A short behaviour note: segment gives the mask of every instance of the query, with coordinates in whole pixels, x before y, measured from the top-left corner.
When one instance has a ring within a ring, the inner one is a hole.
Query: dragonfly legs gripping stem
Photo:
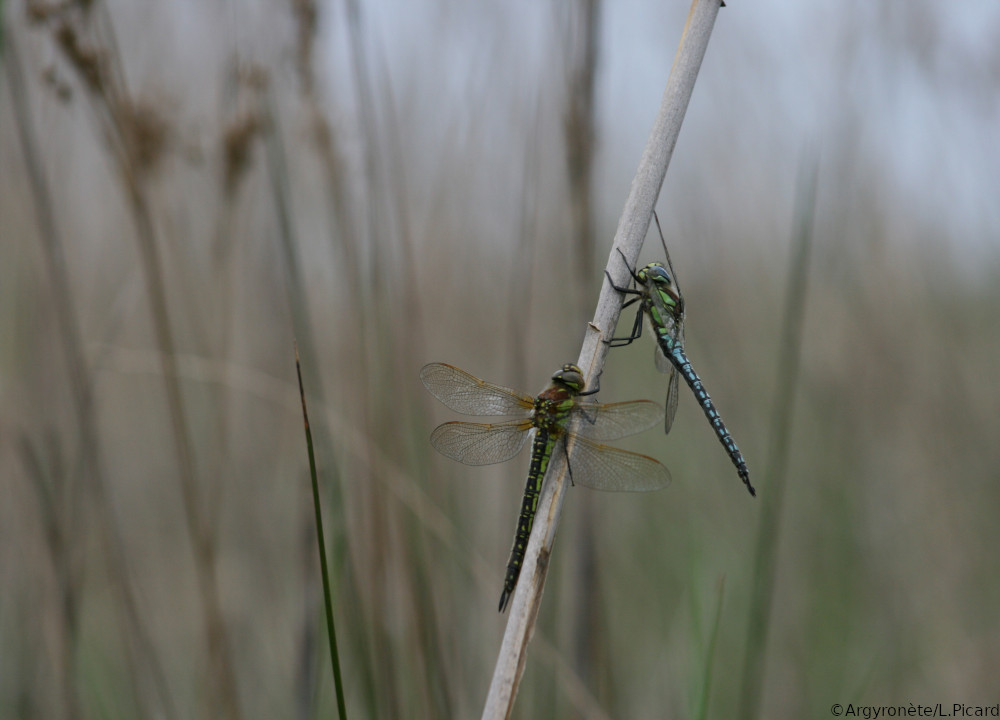
[[[604,340],[605,344],[612,348],[625,346],[629,345],[637,339],[641,337],[642,333],[643,319],[643,314],[640,310],[636,315],[632,330],[628,337],[614,337]],[[631,302],[624,304],[623,309],[628,306]]]
[[[573,477],[572,466],[568,449],[568,443],[566,438],[563,438],[562,445],[566,461],[567,473],[571,483],[571,486],[575,487],[575,483]]]
[[[641,337],[643,312],[641,310],[636,316],[632,329],[628,337],[609,338],[603,341],[610,347],[621,347],[629,345],[637,339]],[[640,290],[629,287],[618,286],[612,278],[609,272],[605,269],[605,274],[611,287],[622,294],[635,296],[622,305],[623,310],[637,302],[643,301],[645,293]],[[641,282],[635,271],[629,264],[621,250],[616,248],[632,279],[639,286]]]
[[[579,392],[578,396],[582,397],[585,396],[589,396],[597,394],[600,390],[600,380],[603,373],[603,367],[599,372],[595,381],[596,386],[592,389],[585,391]]]
[[[632,303],[639,299],[643,295],[642,291],[628,287],[617,286],[606,269],[605,274],[611,286],[616,290],[624,294],[629,294],[637,296],[631,300],[628,304]],[[642,284],[635,270],[629,264],[624,254],[617,246],[615,249],[621,257],[632,279],[638,285]]]

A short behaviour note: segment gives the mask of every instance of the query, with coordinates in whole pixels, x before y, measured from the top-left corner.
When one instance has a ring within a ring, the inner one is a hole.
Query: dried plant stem
[[[595,236],[592,212],[592,181],[595,152],[596,120],[594,96],[598,49],[600,0],[582,0],[578,7],[575,3],[569,10],[568,29],[571,52],[567,100],[563,121],[573,236],[575,243],[573,254],[576,261],[576,271],[580,277],[591,277],[595,270]]]
[[[148,192],[148,176],[163,148],[160,122],[135,102],[126,85],[112,23],[106,7],[98,5],[97,24],[88,13],[66,13],[53,25],[53,40],[77,75],[100,127],[101,135],[113,159],[135,227],[135,236],[149,301],[154,334],[159,351],[176,458],[179,466],[179,480],[187,533],[192,546],[201,609],[207,638],[210,667],[209,684],[216,707],[209,711],[213,716],[238,720],[241,716],[234,666],[223,615],[217,582],[214,537],[199,494],[198,478],[176,363],[175,348],[169,315],[166,287]],[[100,30],[101,46],[93,45],[87,38],[91,26]]]
[[[154,330],[163,368],[163,376],[175,450],[180,468],[180,485],[187,531],[194,550],[195,566],[212,667],[212,676],[220,681],[219,696],[221,717],[235,719],[241,717],[233,663],[218,590],[213,532],[206,520],[198,490],[198,480],[176,364],[175,348],[170,322],[161,262],[150,209],[144,189],[136,178],[123,168],[128,200],[137,229],[138,244],[152,312]]]
[[[576,259],[576,277],[595,278],[595,225],[592,208],[593,167],[596,150],[596,117],[594,96],[598,51],[598,35],[601,0],[584,0],[566,7],[569,42],[568,90],[563,120],[573,240],[572,254]],[[572,542],[577,551],[574,559],[578,586],[594,589],[576,596],[578,611],[572,614],[575,664],[578,673],[593,688],[600,688],[607,676],[607,664],[601,661],[609,649],[599,619],[601,596],[594,529],[597,518],[598,497],[583,492],[579,499],[580,522]],[[577,283],[574,312],[584,313],[591,287],[590,283]]]
[[[619,249],[633,266],[637,260],[701,65],[720,5],[719,0],[694,0],[688,18],[654,126],[650,134],[621,216],[607,266],[617,285],[627,284],[627,271],[615,248]],[[555,454],[551,463],[541,495],[518,585],[513,598],[509,619],[483,713],[483,719],[506,718],[510,716],[525,663],[527,643],[539,611],[541,594],[566,486],[566,463],[563,454]],[[623,299],[605,280],[593,320],[588,326],[578,363],[591,384],[601,371],[608,349],[602,340],[610,337],[620,315]]]

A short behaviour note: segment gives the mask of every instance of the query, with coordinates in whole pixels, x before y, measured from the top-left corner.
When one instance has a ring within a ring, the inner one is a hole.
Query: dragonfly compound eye
[[[552,377],[553,381],[579,391],[584,388],[585,382],[582,371],[578,366],[571,364],[566,364],[556,373]]]
[[[644,275],[655,283],[663,285],[672,285],[672,279],[664,267],[658,263],[653,263],[646,266],[643,270]]]

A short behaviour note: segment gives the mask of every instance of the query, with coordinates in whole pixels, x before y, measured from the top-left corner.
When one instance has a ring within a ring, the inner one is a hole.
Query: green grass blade
[[[705,654],[701,690],[695,710],[692,716],[693,720],[705,720],[707,716],[715,651],[717,645],[718,633],[721,622],[725,587],[725,577],[719,579],[716,610],[714,617]]]
[[[347,720],[346,710],[333,614],[328,565],[325,544],[318,482],[312,436],[307,410],[298,351],[296,342],[295,349],[296,367],[302,407],[306,442],[309,460],[319,554],[320,560],[326,618],[328,630],[331,658],[339,715],[342,720]]]
[[[763,496],[755,559],[742,677],[740,719],[747,720],[759,716],[762,689],[765,675],[765,658],[776,575],[776,560],[793,418],[795,392],[798,385],[808,274],[809,257],[811,252],[817,190],[818,162],[814,159],[808,167],[804,165],[797,203],[797,226],[794,250],[789,267],[780,356],[777,366],[777,396],[771,426],[772,445],[769,451],[769,486]]]

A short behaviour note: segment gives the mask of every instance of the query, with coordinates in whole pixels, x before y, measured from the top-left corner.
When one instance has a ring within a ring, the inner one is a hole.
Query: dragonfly
[[[663,408],[648,400],[602,404],[585,398],[598,392],[600,386],[588,391],[581,368],[572,364],[563,365],[551,378],[551,383],[536,396],[485,381],[446,363],[432,363],[421,368],[420,379],[431,394],[454,412],[475,416],[505,416],[511,419],[490,423],[451,421],[438,426],[430,436],[431,445],[445,456],[474,467],[507,461],[518,454],[533,431],[531,460],[515,536],[500,597],[499,612],[504,612],[518,581],[546,470],[557,447],[566,453],[571,483],[603,491],[650,491],[665,488],[672,480],[668,469],[654,458],[601,444],[646,430],[663,420]]]
[[[641,336],[645,316],[656,339],[655,362],[660,372],[669,374],[665,414],[665,432],[669,434],[677,410],[679,391],[678,375],[683,378],[694,394],[716,434],[736,468],[738,474],[752,496],[756,495],[745,459],[718,412],[702,381],[694,369],[684,350],[684,331],[685,305],[664,241],[664,248],[669,268],[658,262],[650,263],[637,271],[630,267],[623,253],[619,252],[635,286],[619,287],[606,270],[605,273],[612,287],[619,292],[633,296],[623,307],[639,302],[639,306],[631,332],[627,337],[613,338],[606,342],[613,348],[628,345]]]

